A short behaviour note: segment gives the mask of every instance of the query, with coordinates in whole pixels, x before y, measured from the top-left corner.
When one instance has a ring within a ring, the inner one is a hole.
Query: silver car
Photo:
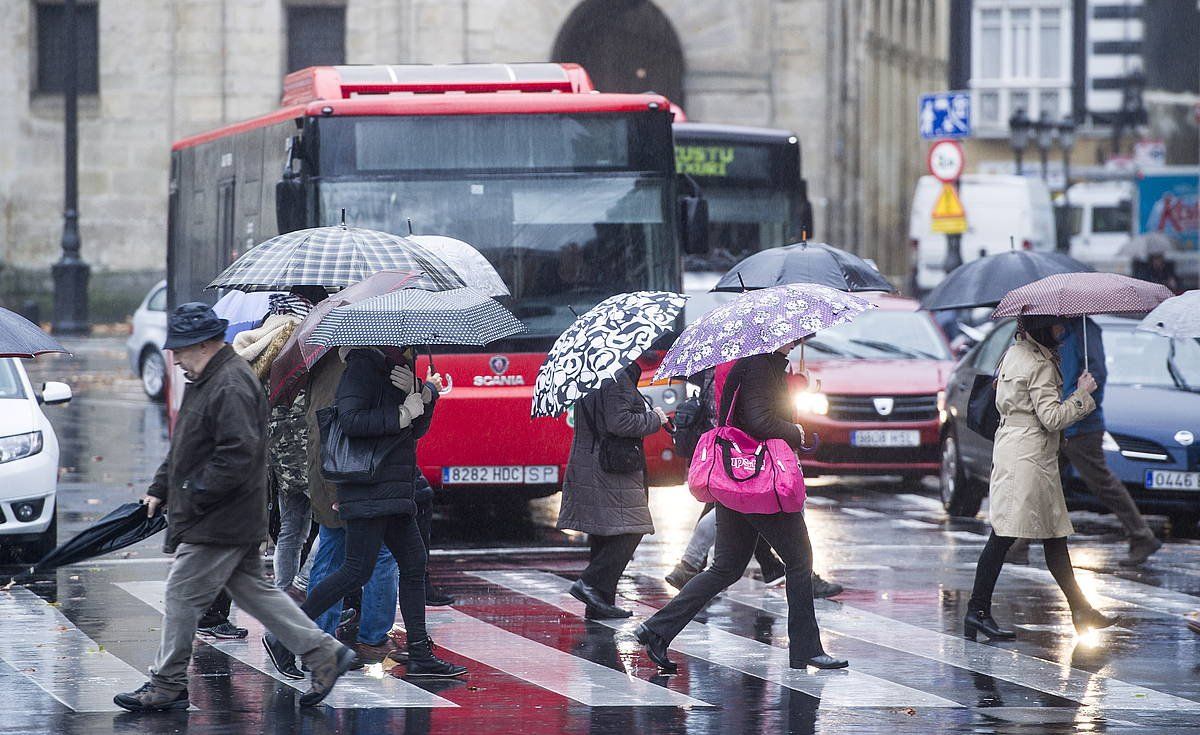
[[[167,325],[167,285],[165,279],[152,287],[132,317],[132,333],[126,343],[127,353],[133,372],[140,377],[144,391],[152,400],[162,400],[165,381],[166,363],[162,350],[165,340]]]

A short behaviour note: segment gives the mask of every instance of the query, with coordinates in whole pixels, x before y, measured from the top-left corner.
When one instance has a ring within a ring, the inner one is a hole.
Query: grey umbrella
[[[306,343],[324,347],[359,345],[378,346],[389,345],[398,346],[439,344],[484,345],[525,331],[525,326],[510,312],[494,300],[474,289],[461,288],[435,292],[411,289],[394,291],[331,309],[314,329]]]
[[[0,358],[9,357],[30,358],[40,354],[55,352],[67,353],[68,351],[52,337],[31,321],[7,309],[0,308]]]
[[[1200,290],[1192,290],[1180,295],[1167,299],[1149,313],[1138,325],[1138,329],[1153,332],[1164,336],[1178,338],[1200,338]]]

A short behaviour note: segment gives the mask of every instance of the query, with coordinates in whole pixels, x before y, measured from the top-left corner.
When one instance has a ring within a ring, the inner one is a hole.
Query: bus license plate
[[[461,484],[480,485],[557,484],[559,474],[557,466],[516,466],[442,467],[442,481],[443,485]]]
[[[1145,479],[1145,487],[1149,489],[1188,490],[1200,490],[1200,472],[1188,472],[1153,470],[1146,470]]]
[[[920,433],[916,430],[862,430],[851,432],[851,445],[859,447],[918,447],[920,443]]]

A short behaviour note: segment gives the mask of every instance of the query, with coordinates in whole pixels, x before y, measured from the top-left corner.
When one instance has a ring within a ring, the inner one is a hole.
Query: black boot
[[[652,631],[643,624],[640,624],[635,632],[638,642],[645,646],[648,657],[665,673],[674,673],[678,670],[676,663],[670,660],[668,656],[669,643],[660,636]]]
[[[455,665],[440,659],[433,654],[431,642],[427,639],[419,642],[408,644],[408,654],[409,658],[407,667],[406,678],[434,678],[441,679],[458,677],[466,674],[467,670],[464,666]]]
[[[827,654],[823,653],[800,662],[791,662],[790,667],[795,669],[800,668],[812,667],[824,670],[847,668],[849,664],[848,660],[842,659],[837,659]]]
[[[969,610],[964,619],[964,637],[973,641],[977,639],[977,634],[981,632],[989,639],[1008,640],[1015,639],[1016,635],[1014,631],[1001,628],[988,611],[980,610]]]
[[[1088,607],[1077,610],[1072,610],[1072,620],[1078,634],[1084,634],[1090,630],[1107,628],[1119,622],[1119,618],[1106,616],[1094,608]]]

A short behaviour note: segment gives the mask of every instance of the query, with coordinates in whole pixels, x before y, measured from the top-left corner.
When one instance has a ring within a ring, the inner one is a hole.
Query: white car
[[[54,548],[57,542],[56,498],[59,464],[59,445],[53,428],[40,406],[64,404],[72,400],[71,388],[62,382],[46,382],[40,392],[34,390],[20,360],[12,358],[0,358],[0,517],[0,547],[17,551],[23,559],[35,561]]]
[[[127,356],[134,374],[140,377],[144,391],[152,400],[163,400],[164,382],[167,364],[162,350],[167,330],[167,284],[164,280],[157,283],[148,293],[132,317],[132,332],[126,343]]]

